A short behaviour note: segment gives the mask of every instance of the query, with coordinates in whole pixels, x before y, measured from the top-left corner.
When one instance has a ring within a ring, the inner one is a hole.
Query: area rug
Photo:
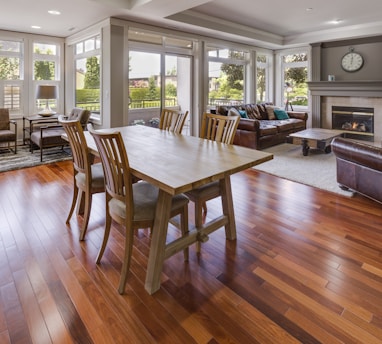
[[[354,196],[354,192],[342,190],[338,185],[336,179],[336,166],[335,157],[333,153],[326,154],[322,151],[310,149],[308,156],[303,156],[301,146],[286,143],[262,150],[274,154],[274,159],[254,167],[257,170],[261,171],[286,179],[315,187],[332,192],[350,197]]]
[[[43,162],[40,161],[40,150],[35,150],[32,154],[30,151],[28,146],[17,146],[17,154],[3,149],[0,150],[0,172],[3,172],[13,170],[45,164],[66,160],[72,159],[71,153],[69,147],[63,149],[55,147],[47,149],[44,149],[43,156]]]

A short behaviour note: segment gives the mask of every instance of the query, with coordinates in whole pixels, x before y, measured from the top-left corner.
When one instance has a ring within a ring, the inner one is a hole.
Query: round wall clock
[[[355,72],[361,69],[363,65],[364,61],[363,56],[359,53],[353,51],[355,50],[351,49],[350,50],[350,51],[343,56],[341,61],[341,65],[344,70],[348,72]]]

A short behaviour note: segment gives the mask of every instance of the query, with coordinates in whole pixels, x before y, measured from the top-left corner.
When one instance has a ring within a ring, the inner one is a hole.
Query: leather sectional
[[[276,107],[271,103],[261,103],[257,104],[246,104],[231,106],[217,106],[216,113],[223,115],[231,115],[233,110],[242,116],[237,129],[234,140],[234,144],[260,150],[271,146],[286,142],[286,138],[292,133],[306,129],[306,124],[308,116],[307,112],[286,111],[289,118],[283,119],[277,119],[272,113]]]

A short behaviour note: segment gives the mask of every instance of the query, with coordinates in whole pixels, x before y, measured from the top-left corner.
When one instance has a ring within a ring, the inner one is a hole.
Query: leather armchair
[[[0,109],[0,143],[7,143],[8,145],[8,149],[12,150],[11,149],[10,142],[14,143],[14,150],[13,148],[15,155],[17,152],[17,125],[16,121],[10,119],[9,113],[9,109],[5,108],[1,108],[3,109]],[[11,129],[11,124],[13,128],[13,130],[11,130]]]
[[[382,202],[382,174],[382,147],[373,146],[369,144],[344,138],[337,137],[331,143],[332,151],[336,155],[337,173],[337,181],[342,189],[350,189],[374,200],[378,202]]]

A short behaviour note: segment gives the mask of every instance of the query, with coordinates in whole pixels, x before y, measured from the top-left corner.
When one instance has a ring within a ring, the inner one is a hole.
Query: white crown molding
[[[374,22],[371,23],[349,26],[340,27],[331,29],[312,32],[299,35],[289,36],[285,37],[284,42],[285,45],[289,45],[329,41],[368,37],[373,36],[380,35],[382,31],[382,22]]]
[[[267,47],[272,48],[282,47],[284,43],[284,39],[282,36],[263,31],[257,29],[218,18],[205,15],[195,11],[190,10],[167,17],[168,19],[188,24],[197,28],[205,28],[213,31],[217,34],[237,36],[244,43],[254,43],[255,45],[260,44]]]

